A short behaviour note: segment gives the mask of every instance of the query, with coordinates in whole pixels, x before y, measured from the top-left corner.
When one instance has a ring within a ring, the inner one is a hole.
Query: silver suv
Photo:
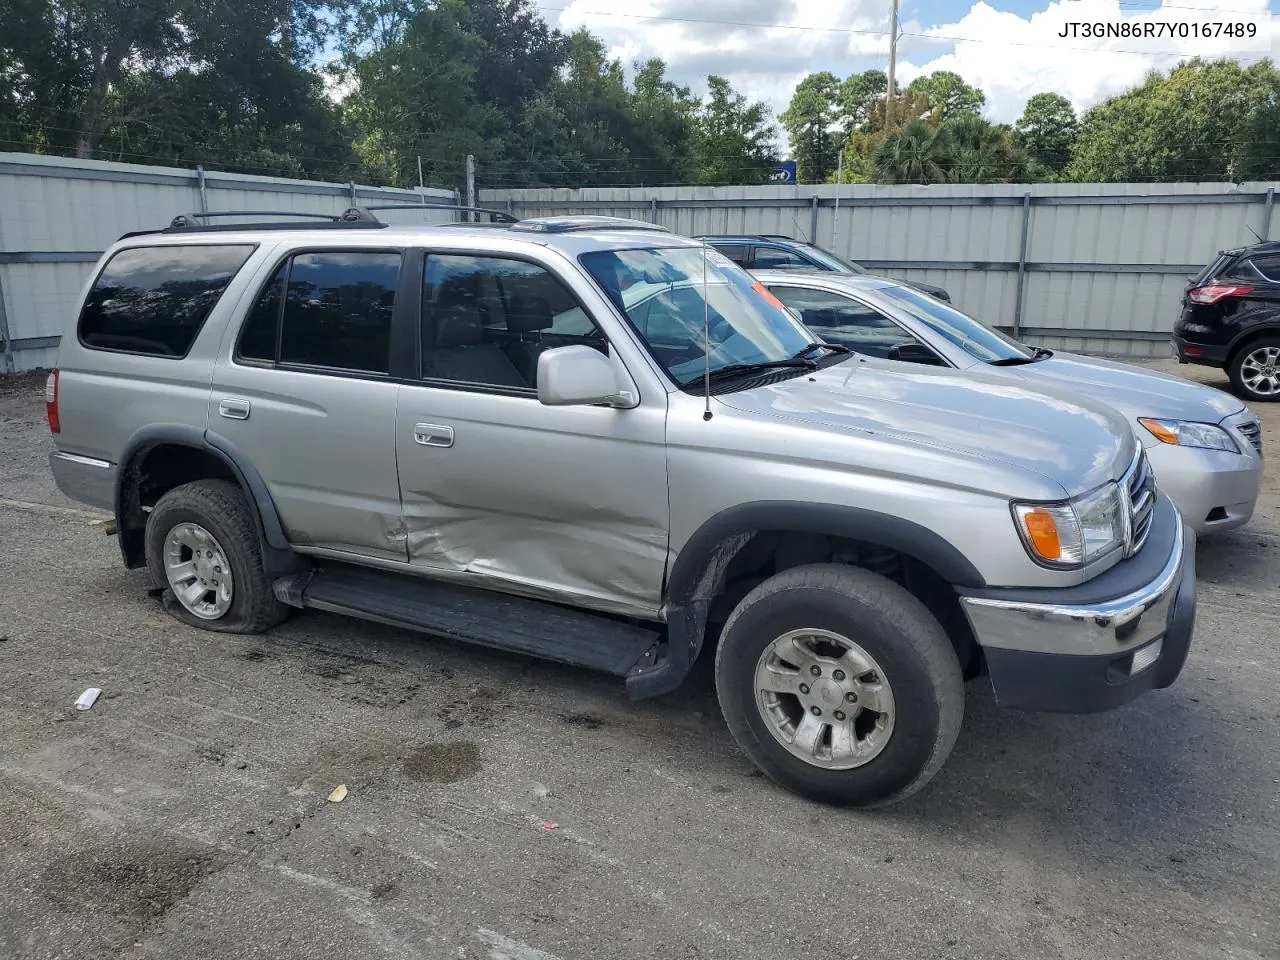
[[[1003,706],[1074,712],[1108,709],[1175,680],[1187,655],[1195,612],[1194,536],[1156,484],[1128,424],[1109,408],[1052,386],[867,357],[819,342],[756,280],[711,248],[638,222],[580,217],[400,229],[357,210],[324,225],[205,226],[183,217],[168,229],[124,238],[103,255],[47,385],[55,478],[67,495],[114,511],[125,565],[147,569],[175,618],[212,631],[259,632],[310,606],[612,673],[639,699],[673,691],[703,651],[715,657],[715,685],[729,729],[747,755],[778,783],[823,802],[869,804],[899,801],[924,785],[948,758],[962,722],[965,677],[987,676]]]

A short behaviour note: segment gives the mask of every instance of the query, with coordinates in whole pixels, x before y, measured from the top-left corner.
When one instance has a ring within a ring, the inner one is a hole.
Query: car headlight
[[[1239,446],[1227,431],[1216,425],[1207,423],[1149,418],[1138,418],[1138,422],[1151,434],[1164,443],[1194,448],[1213,449],[1234,453],[1241,453]]]
[[[1123,545],[1126,533],[1127,505],[1119,485],[1111,482],[1094,491],[1062,503],[1012,503],[1015,521],[1026,548],[1033,558],[1044,565],[1066,569],[1083,567]]]

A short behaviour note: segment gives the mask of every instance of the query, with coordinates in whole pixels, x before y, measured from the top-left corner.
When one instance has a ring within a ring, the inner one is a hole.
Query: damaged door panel
[[[655,616],[659,608],[667,542],[668,502],[663,441],[665,404],[622,411],[601,406],[547,407],[531,395],[497,395],[447,387],[403,384],[398,404],[396,444],[410,563],[442,572],[473,574],[523,587],[522,592],[632,615]],[[451,428],[451,445],[422,444],[419,424]]]

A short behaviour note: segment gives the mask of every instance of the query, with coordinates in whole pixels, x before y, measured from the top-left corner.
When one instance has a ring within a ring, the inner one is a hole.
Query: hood
[[[883,436],[959,454],[964,458],[1000,464],[1033,476],[1039,488],[1060,488],[1070,497],[1122,476],[1134,454],[1137,445],[1128,423],[1112,409],[1056,387],[1018,383],[1009,378],[856,356],[833,366],[774,384],[717,396],[717,400],[743,413],[796,420],[808,426]]]
[[[1004,369],[1020,379],[1036,385],[1048,381],[1068,387],[1088,389],[1090,396],[1103,401],[1119,410],[1131,422],[1141,416],[1215,423],[1242,410],[1245,406],[1239,399],[1223,391],[1167,374],[1141,369],[1132,365],[1066,353],[1055,352],[1053,357],[1033,363]]]

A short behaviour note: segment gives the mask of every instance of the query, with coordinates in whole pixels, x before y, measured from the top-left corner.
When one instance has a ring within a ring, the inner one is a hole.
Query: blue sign
[[[776,166],[773,174],[770,179],[773,183],[793,185],[797,182],[797,162],[793,160],[788,160],[780,163]]]

